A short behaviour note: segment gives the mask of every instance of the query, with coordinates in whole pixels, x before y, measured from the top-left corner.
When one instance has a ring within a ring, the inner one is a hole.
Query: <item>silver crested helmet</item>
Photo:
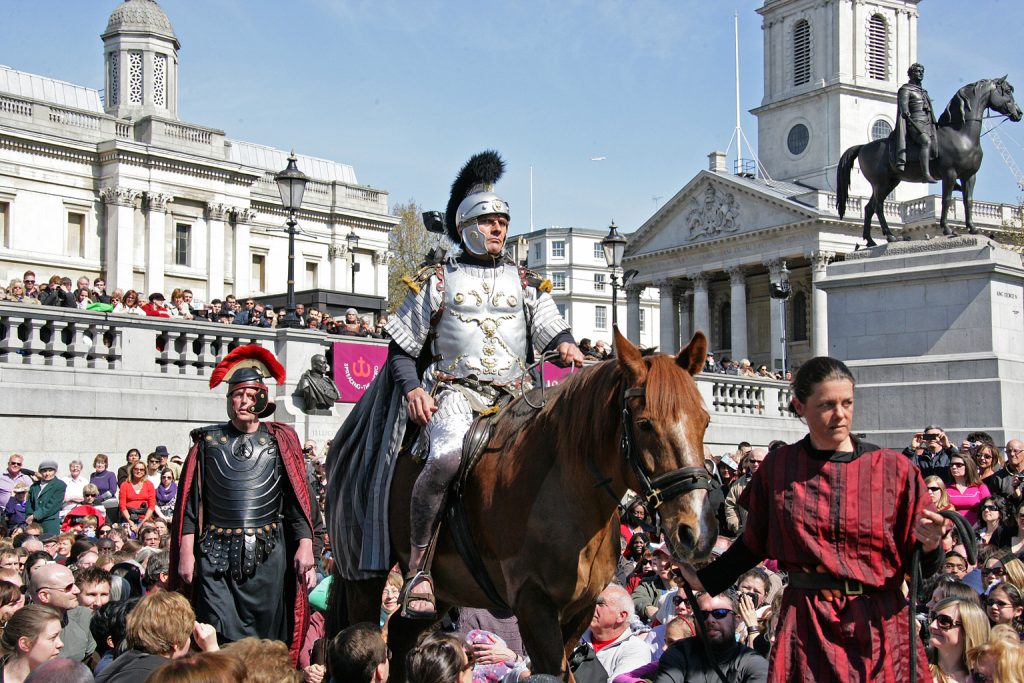
[[[487,215],[503,215],[507,220],[510,216],[508,204],[495,193],[488,191],[473,192],[461,202],[457,211],[456,222],[463,246],[473,255],[482,256],[486,254],[486,235],[479,229],[478,218]]]

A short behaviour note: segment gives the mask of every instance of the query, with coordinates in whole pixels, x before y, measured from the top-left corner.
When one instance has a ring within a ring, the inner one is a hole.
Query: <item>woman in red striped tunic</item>
[[[936,572],[943,559],[939,546],[944,519],[936,513],[918,469],[899,453],[862,442],[851,435],[854,401],[854,380],[848,368],[838,360],[818,356],[804,364],[794,379],[792,409],[807,422],[809,433],[802,441],[771,451],[738,501],[749,511],[743,534],[721,558],[698,573],[684,566],[684,574],[691,585],[716,594],[728,588],[739,575],[765,558],[777,559],[780,568],[790,574],[790,585],[785,591],[776,639],[771,653],[769,681],[805,681],[809,683],[868,681],[899,683],[910,681],[910,656],[917,656],[918,681],[931,681],[922,642],[910,643],[908,604],[900,589],[909,568],[914,542],[922,542],[922,575]]]

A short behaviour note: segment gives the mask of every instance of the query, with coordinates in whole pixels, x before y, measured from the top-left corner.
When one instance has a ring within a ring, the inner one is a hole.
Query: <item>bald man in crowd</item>
[[[97,647],[88,626],[93,613],[90,609],[79,605],[78,597],[80,590],[76,584],[74,574],[65,566],[53,563],[44,565],[33,572],[29,587],[29,594],[35,603],[52,607],[60,611],[63,628],[61,634],[61,640],[65,643],[59,657],[80,662],[93,653]]]

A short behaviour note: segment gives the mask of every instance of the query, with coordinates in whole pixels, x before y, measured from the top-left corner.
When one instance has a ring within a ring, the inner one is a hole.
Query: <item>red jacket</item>
[[[156,306],[152,303],[147,303],[141,306],[141,307],[147,316],[155,317],[168,318],[172,317],[169,309],[163,306]]]

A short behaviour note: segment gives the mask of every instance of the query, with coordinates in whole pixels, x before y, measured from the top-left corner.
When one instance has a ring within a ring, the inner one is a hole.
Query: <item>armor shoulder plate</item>
[[[418,271],[412,276],[407,275],[402,277],[402,280],[405,284],[413,293],[418,295],[422,288],[429,278],[435,271],[434,266],[425,266]]]
[[[208,425],[191,430],[190,437],[194,443],[203,440],[204,436],[209,433],[218,433],[224,430],[225,424],[214,424],[212,425]]]
[[[550,293],[553,288],[552,282],[548,279],[533,271],[522,266],[518,266],[520,277],[524,288],[531,287],[543,293]]]

